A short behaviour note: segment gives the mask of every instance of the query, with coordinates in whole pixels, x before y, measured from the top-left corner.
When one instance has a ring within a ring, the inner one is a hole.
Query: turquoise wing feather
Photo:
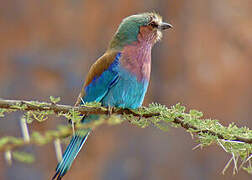
[[[100,102],[105,96],[108,92],[110,88],[114,86],[117,82],[119,78],[118,69],[119,65],[119,61],[121,54],[120,52],[116,54],[115,58],[108,68],[108,69],[103,72],[102,73],[99,77],[95,76],[94,76],[92,81],[86,86],[84,87],[85,91],[85,95],[82,97],[84,102],[94,102],[92,101]]]
[[[113,87],[117,82],[119,78],[118,69],[121,53],[113,53],[111,54],[106,54],[97,61],[92,67],[89,73],[86,81],[81,92],[77,101],[76,105],[94,101],[99,102],[104,98],[109,91],[109,89]],[[73,136],[70,142],[63,155],[62,161],[58,164],[56,168],[56,172],[53,178],[59,180],[66,174],[77,155],[90,134],[91,130],[78,130]],[[97,118],[97,115],[89,115],[83,119],[83,123]]]

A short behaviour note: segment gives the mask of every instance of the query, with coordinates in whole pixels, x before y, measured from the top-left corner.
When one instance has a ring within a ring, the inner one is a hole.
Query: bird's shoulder
[[[99,77],[104,71],[108,69],[111,64],[113,63],[116,58],[116,57],[119,52],[115,51],[109,51],[105,53],[104,54],[104,55],[99,58],[91,67],[87,76],[86,80],[84,84],[84,86],[88,86],[93,80],[95,77]]]
[[[81,91],[75,104],[75,106],[78,106],[81,102],[81,98],[85,96],[85,87],[86,87],[96,78],[100,76],[101,76],[101,74],[109,68],[111,64],[115,61],[117,56],[120,52],[116,51],[107,51],[99,58],[98,59],[90,68],[89,73],[88,71],[87,77],[85,81]]]

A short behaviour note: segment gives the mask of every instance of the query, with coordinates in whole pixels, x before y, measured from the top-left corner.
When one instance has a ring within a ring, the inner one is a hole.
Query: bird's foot
[[[113,112],[114,107],[110,106],[108,106],[108,116],[111,116]]]

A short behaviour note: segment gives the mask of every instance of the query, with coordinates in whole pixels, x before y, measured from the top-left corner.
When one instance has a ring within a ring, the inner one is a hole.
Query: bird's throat
[[[147,42],[139,42],[139,41],[129,45],[125,46],[123,49],[122,54],[121,65],[127,70],[131,73],[136,76],[139,81],[149,81],[151,68],[151,54],[152,44]]]

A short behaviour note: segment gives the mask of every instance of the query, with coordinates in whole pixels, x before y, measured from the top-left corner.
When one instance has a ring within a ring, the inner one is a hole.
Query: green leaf
[[[85,102],[85,104],[80,106],[93,107],[98,107],[96,108],[101,107],[101,103],[99,102]]]
[[[0,109],[0,117],[4,117],[4,113],[6,112],[6,109]]]
[[[196,118],[201,118],[203,115],[203,113],[199,111],[192,109],[194,110],[190,110],[189,113],[190,115]]]
[[[33,155],[29,153],[23,152],[16,151],[12,152],[12,155],[15,160],[25,163],[33,163],[35,159]]]
[[[249,167],[243,167],[243,170],[247,171],[249,174],[252,174],[252,166],[247,166]]]
[[[56,97],[50,96],[50,98],[51,102],[55,104],[59,102],[61,99],[60,97]]]

